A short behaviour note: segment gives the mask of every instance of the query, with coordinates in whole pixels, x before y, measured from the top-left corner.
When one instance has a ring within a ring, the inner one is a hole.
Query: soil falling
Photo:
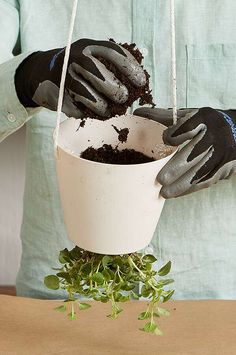
[[[128,137],[129,131],[129,129],[128,128],[124,128],[119,130],[116,126],[112,125],[115,130],[118,134],[118,140],[123,143],[124,142],[126,142]]]

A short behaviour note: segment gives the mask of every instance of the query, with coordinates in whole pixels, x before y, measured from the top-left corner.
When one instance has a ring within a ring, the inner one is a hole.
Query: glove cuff
[[[229,110],[218,110],[220,111],[224,113],[225,113],[231,117],[235,124],[236,124],[236,110],[231,110],[233,109]]]
[[[62,48],[46,51],[38,51],[33,53],[26,58],[19,66],[16,71],[15,76],[15,85],[17,94],[20,101],[25,107],[38,107],[39,105],[33,99],[36,90],[41,83],[46,80],[51,80],[55,83],[57,79],[59,86],[60,76],[57,72],[61,71],[64,55],[58,56],[62,51]],[[57,65],[56,69],[52,70],[51,64],[53,59],[57,61]],[[53,73],[56,73],[55,78],[53,78]]]
[[[33,89],[31,83],[31,75],[32,69],[34,66],[33,64],[37,55],[40,52],[34,52],[25,59],[19,66],[16,70],[15,77],[15,86],[17,95],[19,99],[19,100],[24,107],[38,107],[38,105],[31,99],[33,95]]]

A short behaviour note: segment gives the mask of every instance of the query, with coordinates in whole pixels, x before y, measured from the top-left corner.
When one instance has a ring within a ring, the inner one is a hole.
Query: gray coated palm
[[[172,146],[179,146],[179,149],[172,159],[165,165],[156,178],[163,186],[161,190],[162,197],[171,198],[185,195],[208,187],[216,183],[220,180],[227,179],[236,172],[236,111],[230,110],[227,111],[215,110],[209,107],[198,109],[178,110],[178,121],[176,125],[171,125],[171,120],[172,110],[145,108],[138,109],[134,113],[154,120],[168,126],[163,135],[163,142]]]
[[[71,47],[67,76],[66,75],[65,96],[63,110],[68,116],[72,116],[78,118],[83,116],[83,112],[77,108],[77,103],[81,103],[100,116],[109,116],[109,111],[108,98],[114,102],[120,104],[124,103],[127,99],[129,94],[126,86],[119,81],[113,73],[106,68],[99,59],[99,56],[115,65],[117,69],[127,77],[133,85],[137,87],[145,85],[146,81],[146,76],[141,66],[131,54],[123,47],[111,41],[99,41],[88,39],[82,39],[73,43]],[[32,95],[32,100],[39,105],[56,111],[61,72],[63,63],[64,53],[64,49],[56,49],[48,52],[38,52],[38,56],[34,57],[35,62],[42,62],[38,67],[38,72],[33,75],[32,85],[35,89]]]

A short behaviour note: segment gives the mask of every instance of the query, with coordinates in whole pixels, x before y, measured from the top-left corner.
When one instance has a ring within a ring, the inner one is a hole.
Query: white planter
[[[58,141],[58,157],[56,163],[62,207],[64,212],[64,218],[68,233],[68,237],[77,245],[82,248],[96,253],[107,254],[123,254],[137,251],[145,247],[150,243],[163,207],[164,200],[159,194],[161,186],[156,181],[156,176],[174,153],[162,159],[150,163],[130,165],[114,165],[94,162],[79,158],[80,153],[90,146],[97,148],[105,143],[110,144],[114,147],[118,144],[120,149],[131,148],[153,157],[158,157],[158,144],[162,144],[162,134],[165,127],[151,120],[131,115],[118,116],[103,122],[93,119],[87,119],[84,128],[80,127],[78,131],[79,121],[74,119],[65,120],[60,126]],[[118,135],[112,124],[119,129],[128,127],[130,131],[126,143],[119,143]]]

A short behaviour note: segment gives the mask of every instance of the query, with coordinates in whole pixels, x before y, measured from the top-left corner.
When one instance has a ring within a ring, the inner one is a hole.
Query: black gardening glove
[[[207,107],[199,109],[178,110],[178,121],[176,125],[169,126],[172,119],[172,111],[168,110],[147,108],[135,110],[134,114],[151,118],[170,127],[164,132],[163,139],[166,144],[174,146],[184,145],[164,167],[158,175],[157,179],[163,186],[161,192],[164,198],[169,198],[181,196],[210,186],[220,180],[229,178],[232,174],[236,172],[236,111],[232,110],[217,110]]]
[[[137,87],[145,85],[146,81],[145,73],[134,57],[125,49],[116,43],[109,41],[99,41],[88,39],[80,39],[72,44],[71,49],[66,79],[65,94],[62,111],[68,116],[78,118],[83,117],[83,113],[75,104],[79,102],[87,107],[100,116],[109,116],[109,109],[106,97],[117,103],[123,104],[128,99],[128,89],[95,57],[101,57],[111,62]],[[42,106],[54,111],[57,109],[57,105],[65,48],[46,51],[35,52],[23,61],[16,72],[15,79],[15,83],[18,96],[20,100],[25,107],[31,107]]]

